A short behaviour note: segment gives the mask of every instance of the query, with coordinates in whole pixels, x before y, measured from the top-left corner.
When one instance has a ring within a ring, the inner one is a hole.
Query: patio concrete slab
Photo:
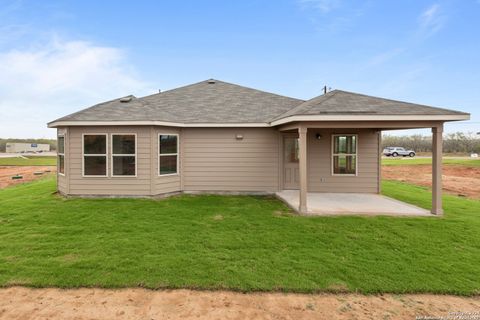
[[[404,216],[434,216],[427,210],[382,195],[374,194],[348,193],[307,193],[307,215],[381,215]],[[299,190],[284,190],[276,193],[277,197],[285,202],[296,211],[298,211],[299,205]]]

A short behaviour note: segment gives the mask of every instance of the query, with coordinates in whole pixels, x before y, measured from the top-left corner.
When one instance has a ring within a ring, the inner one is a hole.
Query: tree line
[[[480,153],[480,135],[473,133],[467,133],[458,132],[454,133],[443,134],[443,153]],[[424,135],[418,134],[402,136],[396,136],[385,134],[382,137],[382,149],[386,147],[402,147],[411,149],[417,152],[432,152],[432,146],[431,135]]]
[[[3,139],[5,138],[0,138],[0,152],[5,152],[6,150],[6,145],[8,142],[29,143],[45,144],[49,144],[50,146],[51,151],[52,151],[56,150],[57,141],[54,139],[17,139],[11,138]]]

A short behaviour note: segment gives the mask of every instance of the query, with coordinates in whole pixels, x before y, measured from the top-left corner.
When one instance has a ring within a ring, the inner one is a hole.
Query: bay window
[[[178,174],[178,165],[179,161],[178,156],[178,135],[174,134],[167,135],[161,134],[159,136],[159,175],[169,175]]]
[[[336,134],[332,136],[333,145],[332,150],[332,173],[335,175],[357,175],[357,135],[349,134]]]

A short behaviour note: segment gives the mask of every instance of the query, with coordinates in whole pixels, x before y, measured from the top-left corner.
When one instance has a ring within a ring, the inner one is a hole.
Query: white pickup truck
[[[383,151],[383,155],[387,156],[388,157],[390,156],[395,157],[400,156],[407,157],[405,156],[413,157],[416,155],[415,151],[411,150],[408,150],[402,147],[386,147]]]

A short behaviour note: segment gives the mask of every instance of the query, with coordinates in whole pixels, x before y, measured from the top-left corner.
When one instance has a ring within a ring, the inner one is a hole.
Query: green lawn
[[[277,290],[303,292],[332,291],[353,291],[365,293],[393,292],[397,293],[418,292],[450,293],[467,295],[480,293],[480,202],[445,195],[445,218],[345,217],[303,217],[290,214],[286,206],[272,198],[248,196],[199,196],[187,195],[161,200],[137,199],[64,199],[54,194],[55,184],[53,177],[34,182],[0,190],[0,285],[76,287],[80,286],[226,289],[247,291]],[[396,182],[383,182],[384,194],[425,207],[430,206],[430,194],[426,189]]]
[[[392,158],[382,159],[382,165],[390,166],[393,165],[412,165],[429,164],[433,163],[431,158],[405,158],[401,157],[399,158]],[[464,158],[466,159],[456,158],[443,158],[443,164],[448,165],[459,165],[471,167],[480,167],[480,158],[476,159]]]
[[[56,157],[54,156],[29,156],[31,157],[22,158],[18,157],[12,158],[0,158],[0,166],[56,166]]]

